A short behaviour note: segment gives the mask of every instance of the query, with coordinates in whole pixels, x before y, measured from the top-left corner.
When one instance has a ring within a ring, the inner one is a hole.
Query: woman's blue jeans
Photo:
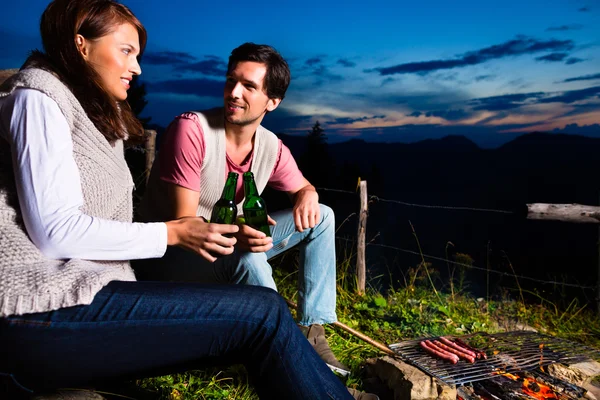
[[[138,278],[150,280],[181,281],[209,283],[234,283],[268,287],[276,290],[271,267],[267,260],[295,247],[299,249],[298,300],[298,321],[301,325],[324,324],[337,321],[336,310],[336,264],[335,241],[335,218],[333,210],[328,206],[320,205],[320,219],[315,227],[301,232],[296,231],[292,209],[272,213],[272,217],[278,224],[271,227],[273,246],[269,251],[262,253],[253,253],[236,250],[231,256],[221,257],[212,263],[195,254],[176,247],[170,248],[162,259],[138,260],[133,263]]]
[[[346,388],[321,360],[295,324],[284,301],[275,291],[262,287],[158,282],[124,282],[114,281],[98,292],[91,305],[71,307],[48,312],[9,317],[0,319],[0,373],[11,374],[16,381],[28,388],[51,388],[93,384],[114,379],[127,379],[166,374],[212,365],[244,363],[260,399],[352,399]]]

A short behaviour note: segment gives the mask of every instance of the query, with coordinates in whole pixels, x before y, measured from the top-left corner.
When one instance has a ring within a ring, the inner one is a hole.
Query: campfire
[[[527,371],[514,373],[498,373],[495,377],[458,388],[457,400],[486,400],[509,399],[530,399],[545,400],[554,399],[563,400],[580,399],[585,398],[586,390],[570,383],[560,380],[542,372],[528,372]]]

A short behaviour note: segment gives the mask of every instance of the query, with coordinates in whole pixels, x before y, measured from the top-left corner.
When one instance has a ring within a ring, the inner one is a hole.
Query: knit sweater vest
[[[128,261],[95,261],[76,259],[58,260],[45,257],[28,237],[22,218],[17,196],[10,145],[0,138],[0,317],[50,311],[70,306],[90,304],[98,291],[109,282],[115,280],[136,280]],[[111,145],[95,127],[71,91],[51,73],[37,68],[28,68],[22,70],[3,84],[0,88],[0,97],[7,96],[17,88],[29,88],[39,90],[51,98],[58,104],[70,127],[73,141],[73,155],[80,174],[84,203],[80,211],[90,216],[131,223],[132,217],[132,195],[133,181],[124,158],[122,141],[117,141]]]
[[[220,197],[226,181],[226,140],[224,124],[224,111],[222,107],[202,112],[195,112],[199,119],[203,131],[205,144],[205,156],[202,163],[200,177],[200,196],[196,215],[210,218],[213,205]],[[250,171],[253,172],[259,194],[264,190],[273,171],[278,155],[279,141],[276,135],[263,127],[259,125],[254,136],[253,156]],[[238,214],[242,213],[243,199],[238,206]],[[238,179],[242,179],[241,175]]]

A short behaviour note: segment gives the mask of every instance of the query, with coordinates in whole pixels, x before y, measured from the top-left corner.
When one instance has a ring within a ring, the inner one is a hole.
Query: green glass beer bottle
[[[243,175],[245,198],[243,205],[243,211],[245,223],[251,227],[265,233],[267,237],[271,237],[270,229],[268,223],[266,203],[259,195],[254,178],[253,172],[245,172]]]
[[[237,185],[238,173],[234,172],[229,172],[221,198],[217,201],[213,207],[210,220],[211,223],[226,224],[234,224],[237,217],[237,207],[235,201],[235,196]]]

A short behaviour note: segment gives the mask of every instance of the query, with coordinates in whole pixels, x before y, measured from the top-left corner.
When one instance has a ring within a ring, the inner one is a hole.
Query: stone
[[[41,395],[37,395],[31,398],[31,400],[107,400],[102,396],[94,391],[88,390],[66,390],[62,389],[55,392]]]
[[[455,388],[441,383],[434,378],[414,367],[398,359],[387,356],[384,357],[367,360],[365,369],[368,376],[376,376],[390,388],[393,392],[394,400],[456,400],[457,393]]]
[[[568,365],[557,363],[549,365],[547,368],[549,374],[557,378],[565,380],[579,386],[582,386],[590,383],[593,378],[600,375],[600,363],[593,360],[589,360]]]
[[[595,377],[600,376],[600,363],[593,360],[589,360],[567,365],[558,363],[552,364],[547,367],[548,373],[552,376],[564,380],[588,390],[586,397],[587,399],[592,400],[600,399],[600,388],[592,383]]]
[[[18,72],[18,69],[2,69],[4,70],[0,70],[0,84],[2,83],[11,76]]]

